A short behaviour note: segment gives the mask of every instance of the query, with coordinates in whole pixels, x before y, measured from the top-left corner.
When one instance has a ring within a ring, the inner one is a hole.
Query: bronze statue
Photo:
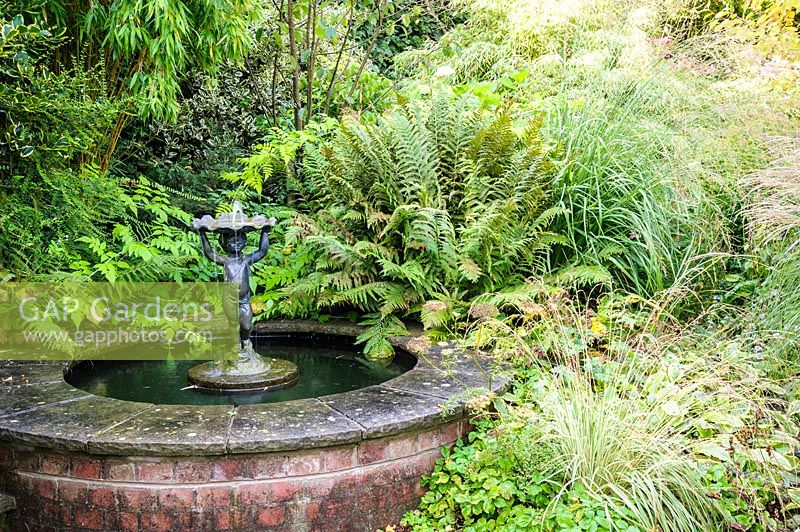
[[[207,215],[193,221],[192,228],[199,233],[204,254],[207,258],[223,267],[223,281],[238,284],[238,311],[240,350],[238,360],[232,363],[210,362],[193,367],[189,372],[189,380],[198,387],[222,391],[237,391],[276,388],[293,384],[298,379],[297,368],[289,361],[278,359],[265,359],[255,352],[250,339],[253,314],[250,299],[250,266],[265,257],[269,248],[268,232],[276,223],[274,218],[267,219],[263,216],[245,217],[239,202],[234,202],[232,212],[213,218]],[[261,233],[258,248],[255,252],[244,256],[242,252],[247,243],[247,233],[259,229]],[[207,236],[208,232],[218,233],[220,245],[227,255],[221,255],[214,250]]]
[[[250,266],[265,257],[269,248],[268,232],[271,226],[264,226],[261,233],[258,250],[248,255],[240,254],[248,241],[244,233],[220,234],[219,239],[220,246],[228,253],[227,257],[217,254],[213,249],[207,237],[208,229],[200,226],[199,230],[204,255],[215,263],[223,266],[223,278],[225,282],[239,283],[239,311],[240,341],[243,348],[249,339],[252,328],[252,309],[250,301],[251,292],[249,282]]]

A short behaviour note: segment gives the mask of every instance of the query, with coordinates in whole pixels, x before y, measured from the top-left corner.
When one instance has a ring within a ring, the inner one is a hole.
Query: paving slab
[[[230,430],[228,442],[228,451],[232,453],[259,452],[268,452],[280,450],[292,450],[331,446],[354,442],[361,439],[362,427],[353,421],[317,399],[305,399],[280,403],[238,406]]]

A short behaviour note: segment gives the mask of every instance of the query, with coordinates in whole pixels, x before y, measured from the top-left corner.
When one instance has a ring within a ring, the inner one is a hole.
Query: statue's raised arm
[[[204,254],[208,259],[217,264],[221,265],[225,263],[225,259],[223,257],[216,253],[209,241],[207,235],[207,230],[204,228],[197,229],[199,234]]]
[[[258,248],[258,250],[254,252],[247,257],[247,261],[251,265],[265,257],[269,248],[269,240],[268,233],[272,226],[276,223],[273,217],[268,221],[268,225],[264,226],[261,233]]]

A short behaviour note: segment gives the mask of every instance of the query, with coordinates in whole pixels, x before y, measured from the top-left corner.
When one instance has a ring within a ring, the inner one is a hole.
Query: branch
[[[339,73],[339,68],[343,53],[346,46],[348,37],[350,33],[355,16],[354,4],[356,0],[351,0],[348,17],[348,21],[345,34],[343,36],[341,46],[338,51],[335,66],[332,72],[331,77],[326,93],[326,97],[323,110],[323,114],[328,114],[330,104],[332,97],[333,89]]]
[[[369,57],[377,42],[378,37],[381,31],[384,17],[384,12],[383,8],[385,5],[386,0],[381,0],[378,7],[379,11],[379,17],[369,45],[364,54],[356,76],[348,94],[348,98],[352,98],[354,92],[359,82],[362,73],[369,59]]]
[[[306,79],[306,112],[305,116],[306,122],[311,120],[313,109],[313,89],[314,69],[318,44],[315,30],[317,23],[317,0],[309,0],[310,5],[307,20],[307,45],[310,50],[307,62]]]
[[[296,41],[295,30],[296,29],[293,10],[294,6],[294,0],[287,0],[287,21],[289,33],[290,49],[290,53],[294,62],[292,76],[292,92],[295,105],[293,111],[294,119],[294,123],[296,130],[303,130],[303,125],[299,106],[300,98],[300,79],[299,74],[300,64]]]

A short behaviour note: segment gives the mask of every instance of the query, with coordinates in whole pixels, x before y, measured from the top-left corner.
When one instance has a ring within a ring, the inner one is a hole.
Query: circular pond
[[[201,362],[195,360],[181,361],[114,361],[82,362],[64,376],[70,384],[91,394],[140,403],[202,405],[236,405],[281,402],[337,394],[379,384],[395,378],[409,370],[417,363],[415,358],[400,350],[389,366],[368,360],[351,339],[329,335],[271,335],[254,338],[255,348],[262,356],[287,360],[297,365],[301,376],[295,385],[278,390],[230,394],[209,393],[191,385],[187,376],[189,370]]]
[[[301,380],[295,387],[253,397],[207,394],[188,388],[187,369],[195,364],[107,363],[73,367],[65,373],[63,363],[0,361],[0,492],[15,497],[17,509],[8,515],[10,529],[106,530],[293,531],[371,531],[397,522],[406,511],[415,507],[424,491],[419,479],[431,471],[442,446],[450,446],[468,430],[465,402],[476,393],[501,393],[509,380],[488,358],[446,342],[432,344],[424,338],[409,336],[389,339],[398,352],[393,367],[371,366],[352,345],[362,330],[348,322],[273,321],[256,324],[262,354],[292,360],[301,367]]]

